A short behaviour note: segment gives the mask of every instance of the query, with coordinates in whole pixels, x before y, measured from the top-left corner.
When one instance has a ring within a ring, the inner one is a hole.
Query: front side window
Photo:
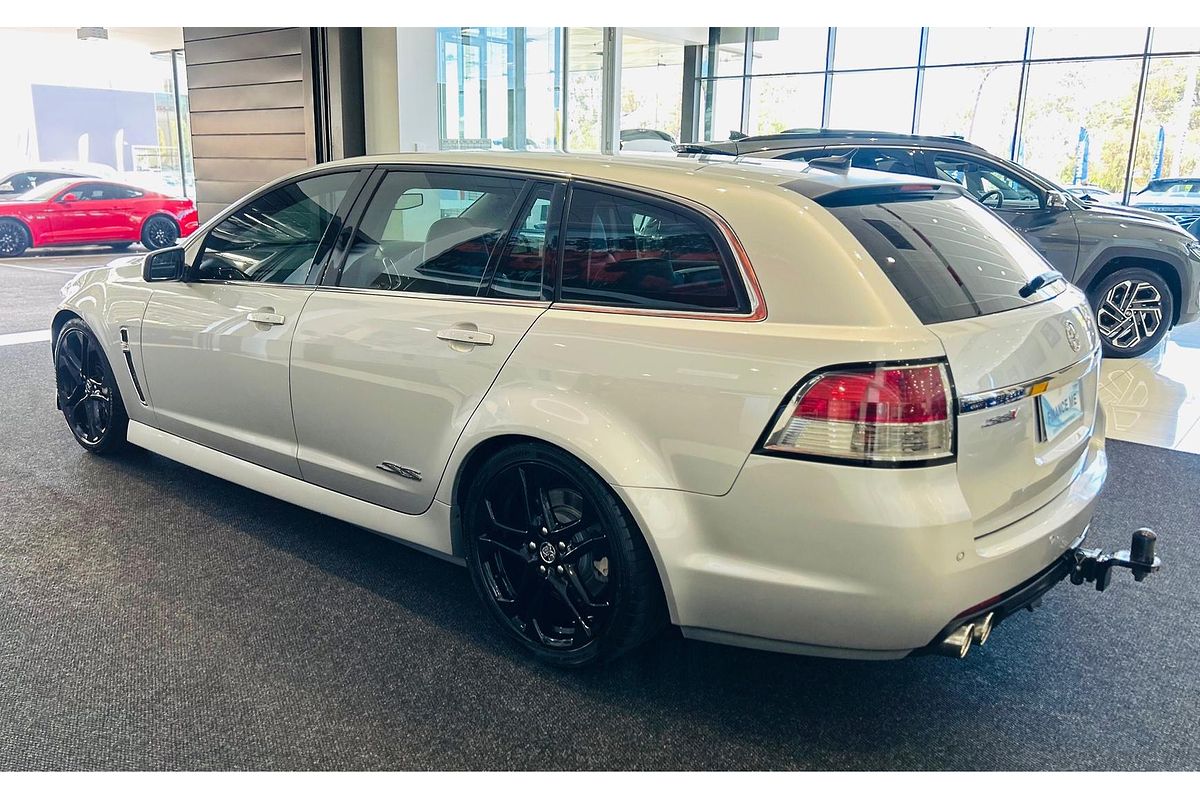
[[[726,256],[712,229],[697,215],[661,204],[594,190],[576,188],[572,193],[565,226],[561,292],[562,301],[603,305],[691,311],[735,311],[746,310]]]
[[[478,293],[492,252],[509,223],[527,182],[518,179],[453,173],[397,171],[387,174],[367,207],[341,271],[339,286],[392,291],[473,296]]]
[[[110,199],[107,195],[106,187],[102,184],[81,184],[64,193],[64,197],[68,195],[74,195],[75,200],[80,202],[95,201]]]
[[[1020,211],[1035,210],[1041,208],[1041,197],[1036,189],[1021,179],[997,166],[968,156],[956,154],[934,154],[934,163],[938,178],[956,182],[962,186],[974,197],[986,206],[1000,210]]]
[[[230,280],[285,284],[302,284],[306,282],[321,242],[347,192],[357,176],[358,172],[340,172],[303,179],[275,189],[251,201],[223,220],[209,232],[203,244],[196,270],[199,279]]]

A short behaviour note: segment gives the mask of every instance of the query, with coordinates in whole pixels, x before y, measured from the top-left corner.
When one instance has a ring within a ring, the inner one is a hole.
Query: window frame
[[[568,194],[568,181],[531,176],[506,230],[498,243],[498,247],[489,260],[477,297],[485,300],[501,302],[553,302],[556,282],[561,261],[562,233]],[[548,215],[544,261],[541,282],[540,296],[536,301],[532,298],[504,298],[491,295],[492,286],[500,261],[504,257],[521,221],[522,212],[541,186],[549,186],[551,190],[550,210]]]
[[[765,308],[756,284],[753,290],[748,284],[748,277],[743,258],[735,250],[729,237],[714,220],[715,213],[671,195],[643,189],[634,189],[584,178],[574,178],[569,181],[566,198],[561,211],[559,244],[554,282],[554,307],[558,309],[671,317],[721,319],[756,320],[765,318]],[[657,207],[697,223],[710,235],[721,257],[722,267],[737,302],[737,309],[663,308],[651,306],[609,305],[581,300],[564,300],[562,296],[562,265],[565,261],[566,237],[565,228],[574,193],[576,188],[610,195]]]
[[[183,282],[191,283],[220,284],[285,288],[312,288],[324,270],[337,241],[345,228],[346,215],[352,208],[360,195],[372,170],[370,166],[356,166],[338,165],[323,169],[309,171],[267,184],[236,205],[207,223],[198,242],[196,252],[186,263]],[[321,238],[314,254],[313,262],[303,283],[279,283],[198,277],[197,272],[212,232],[225,221],[272,192],[287,186],[314,178],[340,173],[353,174],[353,179]]]

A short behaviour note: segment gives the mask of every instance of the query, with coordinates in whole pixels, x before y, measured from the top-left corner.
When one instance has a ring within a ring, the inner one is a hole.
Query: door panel
[[[437,298],[401,293],[320,289],[312,296],[301,315],[292,349],[291,390],[300,468],[306,481],[406,513],[422,513],[429,507],[456,440],[519,341],[545,309],[545,303],[509,303]],[[384,467],[384,461],[409,472],[407,477]]]
[[[313,291],[308,287],[198,282],[158,284],[146,309],[141,332],[142,359],[149,396],[160,428],[198,443],[298,478],[295,436],[291,415],[289,389],[289,348],[302,308]]]

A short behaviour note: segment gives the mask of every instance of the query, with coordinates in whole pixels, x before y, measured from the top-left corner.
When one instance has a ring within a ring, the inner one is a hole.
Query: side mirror
[[[144,280],[148,282],[173,281],[183,281],[186,266],[185,261],[185,250],[181,245],[151,252],[144,257],[142,273]]]
[[[67,193],[60,198],[59,202],[64,203],[75,202],[79,200],[78,196],[74,193]]]
[[[1064,195],[1060,192],[1054,191],[1047,192],[1045,205],[1047,209],[1067,209],[1067,202]]]

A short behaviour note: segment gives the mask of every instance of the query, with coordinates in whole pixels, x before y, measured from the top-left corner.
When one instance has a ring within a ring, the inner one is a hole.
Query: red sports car
[[[82,244],[106,244],[121,249],[139,241],[148,249],[153,250],[173,245],[179,237],[192,233],[199,226],[194,201],[173,198],[138,187],[91,178],[66,178],[46,182],[19,196],[0,201],[0,257],[19,257],[27,248]]]

